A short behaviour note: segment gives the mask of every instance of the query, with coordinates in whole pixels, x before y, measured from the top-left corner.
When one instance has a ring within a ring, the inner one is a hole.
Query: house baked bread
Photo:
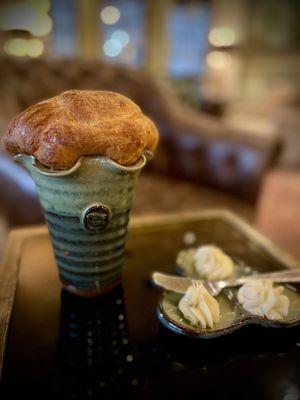
[[[57,170],[70,169],[82,155],[104,155],[122,165],[127,166],[134,164],[141,156],[145,150],[154,151],[158,142],[158,132],[155,125],[149,118],[145,116],[137,105],[125,96],[113,92],[81,90],[71,90],[32,106],[17,116],[9,125],[4,141],[7,150],[13,154],[25,154],[35,156],[39,162],[48,167]]]

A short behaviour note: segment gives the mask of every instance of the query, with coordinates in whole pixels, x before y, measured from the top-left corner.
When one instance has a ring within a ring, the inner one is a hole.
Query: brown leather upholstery
[[[10,119],[19,112],[38,101],[57,94],[68,89],[95,89],[116,91],[124,94],[140,105],[144,112],[152,118],[158,126],[161,136],[159,148],[153,162],[149,163],[149,168],[157,173],[191,181],[198,185],[205,185],[231,193],[252,203],[256,200],[262,178],[265,172],[275,161],[280,148],[279,142],[275,139],[255,139],[240,132],[226,131],[221,123],[203,115],[190,111],[176,101],[169,90],[144,71],[136,71],[125,67],[115,66],[98,61],[60,60],[21,60],[13,58],[0,58],[0,79],[1,101],[0,122],[2,131]],[[40,218],[36,208],[37,201],[32,186],[30,190],[24,190],[25,175],[18,165],[15,173],[11,174],[10,159],[1,155],[0,170],[0,187],[8,187],[8,191],[0,192],[0,205],[5,209],[11,223],[31,223]],[[23,211],[17,214],[9,206],[16,198],[24,204]],[[29,210],[30,217],[26,216],[25,208]]]
[[[0,194],[0,214],[2,212],[10,225],[18,225],[39,223],[44,219],[40,204],[36,194],[34,183],[29,174],[17,164],[12,161],[11,157],[3,153],[0,157],[0,185],[1,189]]]

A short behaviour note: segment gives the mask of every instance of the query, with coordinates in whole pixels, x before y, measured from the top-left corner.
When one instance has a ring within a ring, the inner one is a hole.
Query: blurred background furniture
[[[265,177],[255,222],[258,229],[289,252],[295,257],[300,258],[300,250],[299,246],[300,238],[300,217],[299,213],[300,195],[300,172],[280,169],[274,169]]]
[[[145,209],[158,212],[165,211],[164,203],[170,195],[173,200],[167,200],[169,211],[189,210],[188,192],[193,193],[192,198],[199,197],[199,208],[202,202],[207,203],[205,192],[197,191],[199,185],[217,189],[216,196],[220,199],[207,202],[212,206],[225,206],[222,196],[227,197],[220,191],[228,192],[251,204],[255,203],[263,175],[276,159],[279,153],[280,145],[277,137],[263,139],[247,135],[243,130],[228,129],[220,122],[210,117],[192,111],[175,100],[167,86],[161,85],[148,73],[122,66],[114,66],[98,61],[62,60],[51,61],[47,60],[23,60],[2,57],[0,61],[0,86],[3,104],[2,113],[3,131],[7,122],[15,115],[35,103],[71,88],[109,90],[123,93],[137,103],[157,124],[161,137],[159,148],[154,159],[149,165],[149,175],[140,184],[135,207],[137,212],[141,212]],[[18,165],[12,165],[11,157],[2,153],[0,160],[0,175],[2,183],[7,189],[0,194],[0,201],[10,224],[34,223],[41,220],[41,216],[33,186],[26,174]],[[192,186],[186,183],[181,186],[174,183],[175,178],[195,184],[197,189],[193,191]],[[172,185],[168,185],[167,177],[171,179]],[[184,198],[179,193],[187,191]],[[138,199],[144,192],[143,201]],[[179,192],[172,190],[174,184]],[[23,208],[17,207],[21,200]],[[160,189],[156,190],[156,179]],[[238,200],[233,200],[234,207]]]
[[[214,207],[229,208],[254,222],[264,203],[262,196],[272,196],[273,185],[268,184],[273,165],[286,176],[299,170],[300,141],[299,137],[300,51],[299,5],[297,1],[235,0],[73,0],[3,0],[0,5],[0,122],[1,134],[5,131],[8,121],[31,104],[68,89],[94,89],[118,91],[133,99],[156,122],[161,134],[160,146],[154,159],[143,173],[138,185],[133,210],[134,214],[186,211]],[[4,189],[0,194],[0,241],[10,226],[40,222],[43,218],[31,179],[21,167],[14,164],[0,144],[0,184]],[[288,197],[284,206],[288,207]]]

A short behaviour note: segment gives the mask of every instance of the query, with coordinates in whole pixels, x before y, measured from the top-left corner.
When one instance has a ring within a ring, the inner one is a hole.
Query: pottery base
[[[121,280],[118,280],[111,285],[107,287],[103,288],[99,288],[90,290],[84,290],[76,288],[76,287],[68,282],[62,282],[64,289],[70,293],[75,295],[77,296],[89,298],[98,297],[106,294],[113,290],[116,287],[121,283]]]

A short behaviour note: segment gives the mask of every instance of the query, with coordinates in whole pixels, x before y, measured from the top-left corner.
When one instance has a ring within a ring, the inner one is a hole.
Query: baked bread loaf
[[[120,164],[126,166],[134,164],[141,156],[144,150],[154,151],[158,141],[158,132],[153,122],[143,114],[136,104],[124,96],[116,93],[103,91],[72,90],[34,105],[17,116],[10,124],[4,140],[5,145],[8,151],[13,154],[25,154],[35,156],[38,161],[48,167],[57,170],[70,169],[82,155],[105,155]]]

